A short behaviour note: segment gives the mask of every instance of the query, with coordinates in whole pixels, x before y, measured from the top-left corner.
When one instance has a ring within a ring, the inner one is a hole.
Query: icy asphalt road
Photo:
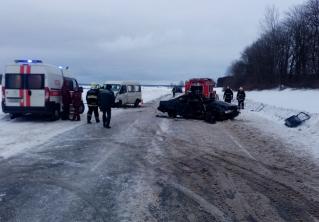
[[[156,117],[156,103],[148,103],[144,109],[129,109],[121,113],[112,120],[112,129],[103,129],[101,124],[82,125],[64,135],[59,136],[44,145],[35,147],[26,153],[0,161],[0,221],[145,221],[313,221],[319,221],[319,168],[306,156],[296,156],[288,151],[283,143],[267,136],[238,120],[219,123],[211,125],[201,121],[163,118]]]

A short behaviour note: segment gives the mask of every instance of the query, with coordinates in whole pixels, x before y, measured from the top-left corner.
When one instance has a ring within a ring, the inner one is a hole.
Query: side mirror
[[[79,92],[83,93],[83,87],[79,87],[78,91],[79,89]]]

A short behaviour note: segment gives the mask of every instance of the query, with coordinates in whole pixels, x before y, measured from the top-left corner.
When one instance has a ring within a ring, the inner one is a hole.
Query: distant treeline
[[[287,13],[283,19],[279,19],[279,13],[275,7],[269,8],[266,11],[265,17],[262,23],[262,34],[258,39],[244,50],[239,60],[236,61],[230,66],[229,71],[231,78],[226,78],[225,82],[235,88],[240,86],[244,86],[249,89],[263,89],[284,86],[299,88],[301,87],[314,88],[319,88],[319,0],[309,0],[305,3],[293,8]]]

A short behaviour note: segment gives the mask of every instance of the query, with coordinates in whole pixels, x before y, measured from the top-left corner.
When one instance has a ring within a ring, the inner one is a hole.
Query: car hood
[[[225,110],[236,110],[238,109],[237,105],[230,104],[222,101],[215,101],[211,102],[208,106],[212,107],[216,107],[221,108]]]

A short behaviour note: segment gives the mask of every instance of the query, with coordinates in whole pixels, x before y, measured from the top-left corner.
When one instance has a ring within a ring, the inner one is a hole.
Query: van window
[[[141,86],[137,85],[133,86],[135,87],[135,92],[141,92]]]
[[[5,77],[5,85],[7,89],[19,89],[24,88],[24,83],[23,85],[24,80],[23,76],[19,74],[6,74]]]
[[[134,86],[130,85],[127,86],[127,91],[130,92],[134,92],[135,90],[134,91]]]
[[[27,75],[26,78],[26,88],[29,89],[44,89],[44,75],[42,74],[34,74],[30,75]]]

